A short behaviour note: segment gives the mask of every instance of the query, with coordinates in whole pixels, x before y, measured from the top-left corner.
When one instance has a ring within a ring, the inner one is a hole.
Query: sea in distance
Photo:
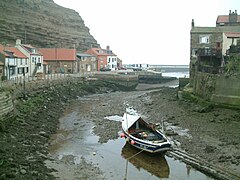
[[[187,65],[155,65],[151,66],[151,68],[155,68],[162,73],[162,76],[167,77],[172,77],[181,78],[185,78],[183,77],[189,78],[189,66]]]

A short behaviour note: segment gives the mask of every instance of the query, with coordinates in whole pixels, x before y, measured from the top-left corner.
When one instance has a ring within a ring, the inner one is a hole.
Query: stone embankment
[[[13,105],[12,99],[10,94],[5,92],[0,92],[0,117],[5,115],[13,111],[14,108]]]

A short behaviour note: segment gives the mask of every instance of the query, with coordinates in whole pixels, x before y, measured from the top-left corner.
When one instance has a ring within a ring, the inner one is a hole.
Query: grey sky
[[[194,19],[196,26],[215,26],[216,20],[218,15],[228,15],[229,10],[235,11],[236,9],[240,15],[240,2],[239,0],[181,0],[183,1],[175,0],[162,1],[160,0],[70,0],[54,0],[54,2],[62,6],[73,9],[78,12],[83,19],[86,26],[90,28],[90,32],[102,47],[104,49],[108,45],[119,58],[122,59],[124,64],[137,63],[160,64],[189,64],[190,46],[190,40],[191,20]]]

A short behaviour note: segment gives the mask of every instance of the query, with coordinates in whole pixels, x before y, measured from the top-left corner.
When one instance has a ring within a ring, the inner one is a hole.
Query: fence
[[[89,77],[94,76],[95,72],[84,72],[86,73],[70,74],[61,73],[49,74],[45,74],[33,77],[28,76],[26,77],[20,76],[22,77],[15,77],[14,79],[1,81],[0,79],[0,88],[9,87],[16,85],[20,85],[18,84],[24,85],[29,82],[36,81],[42,81],[46,80],[47,81],[51,80],[64,78],[69,77]]]

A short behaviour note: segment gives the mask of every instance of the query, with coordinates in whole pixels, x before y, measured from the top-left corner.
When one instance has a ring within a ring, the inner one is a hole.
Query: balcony
[[[198,55],[196,56],[214,56],[221,57],[222,56],[221,49],[211,48],[200,48],[198,49],[196,54]]]

